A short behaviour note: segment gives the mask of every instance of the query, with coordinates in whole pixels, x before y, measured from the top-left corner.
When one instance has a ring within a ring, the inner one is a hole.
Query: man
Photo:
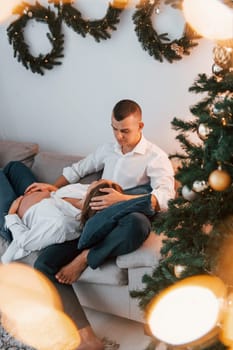
[[[82,176],[98,171],[103,170],[102,178],[117,182],[123,188],[124,193],[118,192],[111,188],[102,189],[106,194],[100,197],[93,197],[90,205],[93,210],[100,211],[93,220],[109,221],[108,210],[112,216],[112,206],[149,193],[152,212],[166,211],[168,201],[174,197],[174,176],[173,169],[166,153],[157,146],[146,140],[142,133],[143,125],[141,108],[137,103],[131,100],[121,100],[115,106],[112,113],[111,123],[116,143],[108,143],[98,147],[96,151],[72,166],[64,168],[63,175],[59,177],[53,185],[35,183],[28,187],[27,191],[44,190],[53,190],[69,183],[76,183]],[[81,322],[81,326],[76,314],[75,305],[78,301],[71,285],[88,265],[94,270],[109,258],[128,253],[138,248],[149,235],[151,228],[150,218],[142,212],[132,212],[118,218],[117,224],[99,243],[89,249],[78,250],[77,246],[78,240],[63,243],[46,248],[40,255],[35,263],[35,267],[48,276],[56,285],[63,300],[65,311],[75,321],[79,328],[89,329],[87,321]],[[82,348],[91,350],[91,346]],[[87,340],[89,335],[87,331]]]

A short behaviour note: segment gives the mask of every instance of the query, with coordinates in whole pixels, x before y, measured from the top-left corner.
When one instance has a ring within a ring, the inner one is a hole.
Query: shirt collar
[[[133,153],[144,154],[145,154],[146,150],[146,147],[147,143],[145,138],[142,134],[141,139],[139,142],[131,152],[125,154]],[[122,154],[121,148],[119,144],[116,141],[114,148],[117,153],[121,153]]]

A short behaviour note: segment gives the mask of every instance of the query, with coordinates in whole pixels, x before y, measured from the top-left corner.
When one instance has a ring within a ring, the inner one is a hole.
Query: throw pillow
[[[143,213],[148,216],[154,215],[154,211],[151,206],[151,194],[143,196],[137,197],[127,201],[123,201],[115,204],[97,213],[87,221],[82,231],[79,241],[78,245],[78,249],[84,249],[89,248],[97,243],[110,233],[113,228],[117,225],[119,219],[128,214],[134,212],[139,212]]]

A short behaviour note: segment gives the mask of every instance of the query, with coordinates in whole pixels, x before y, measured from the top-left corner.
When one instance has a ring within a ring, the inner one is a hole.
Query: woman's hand
[[[23,195],[19,197],[13,201],[9,209],[8,214],[16,214],[23,198],[24,197]]]
[[[26,188],[25,193],[31,193],[39,191],[50,191],[48,192],[56,191],[58,188],[56,186],[46,183],[36,183],[36,182],[32,184]]]

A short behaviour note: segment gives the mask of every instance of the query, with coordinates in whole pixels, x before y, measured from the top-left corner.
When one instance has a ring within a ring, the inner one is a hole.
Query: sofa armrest
[[[122,255],[117,257],[116,262],[117,266],[121,268],[128,268],[149,267],[154,267],[158,265],[160,257],[160,251],[162,244],[163,237],[162,235],[158,235],[154,232],[151,232],[148,237],[142,245],[141,247],[134,251],[130,253]]]
[[[34,143],[26,142],[19,142],[3,140],[0,140],[0,167],[4,167],[8,162],[13,161],[22,161],[26,166],[31,167],[34,160],[35,155],[38,153],[39,148],[38,144]]]

